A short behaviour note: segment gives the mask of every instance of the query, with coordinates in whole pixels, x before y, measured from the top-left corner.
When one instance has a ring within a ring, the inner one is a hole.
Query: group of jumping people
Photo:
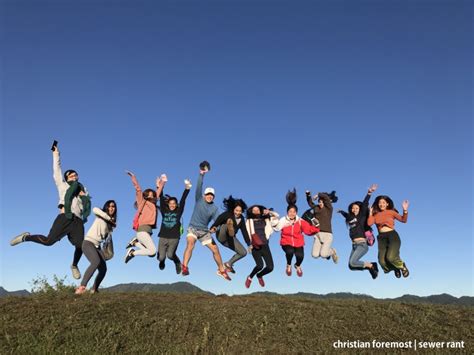
[[[176,273],[185,276],[190,274],[189,266],[196,241],[209,248],[217,265],[217,274],[227,280],[231,280],[229,273],[235,273],[234,265],[250,252],[256,264],[245,280],[245,287],[249,288],[255,275],[261,287],[265,286],[264,276],[272,272],[275,266],[268,240],[274,232],[280,232],[280,245],[286,257],[286,274],[291,277],[294,267],[297,277],[303,277],[302,263],[304,258],[304,235],[313,236],[312,257],[330,260],[337,264],[339,258],[333,244],[332,226],[333,205],[338,199],[335,192],[313,194],[306,190],[306,200],[310,208],[298,217],[297,194],[295,188],[286,194],[287,207],[285,216],[280,217],[278,213],[260,204],[248,206],[242,199],[229,196],[223,200],[224,212],[220,214],[215,201],[215,190],[211,187],[203,188],[204,178],[211,165],[206,160],[199,165],[199,173],[195,191],[195,205],[186,233],[186,246],[182,262],[176,253],[180,238],[184,233],[182,219],[187,197],[192,187],[191,181],[186,179],[180,200],[163,192],[168,179],[164,173],[156,179],[155,189],[142,189],[135,175],[127,170],[135,191],[135,205],[136,211],[132,224],[135,234],[126,247],[125,264],[137,256],[157,256],[160,271],[165,268],[166,257],[175,264]],[[77,265],[83,253],[90,262],[75,293],[80,294],[85,292],[88,283],[97,270],[97,274],[90,292],[96,293],[107,271],[104,243],[111,242],[113,231],[117,223],[117,203],[113,200],[106,201],[102,208],[92,208],[88,191],[79,181],[78,173],[73,169],[62,173],[59,149],[55,143],[52,148],[53,154],[53,177],[58,190],[59,198],[58,206],[59,212],[47,236],[23,232],[9,242],[13,246],[23,242],[33,242],[48,246],[52,245],[67,235],[75,250],[71,267],[72,275],[76,280],[82,277]],[[403,214],[399,214],[389,196],[378,196],[369,208],[370,197],[377,188],[375,184],[369,188],[363,201],[352,202],[346,211],[338,210],[347,224],[352,245],[349,263],[350,270],[367,270],[373,279],[378,278],[378,263],[361,260],[375,241],[371,226],[375,224],[378,230],[378,262],[386,274],[393,270],[397,278],[409,276],[408,266],[400,258],[400,238],[394,227],[395,219],[406,224],[409,204],[406,200],[402,202]],[[233,251],[234,255],[224,263],[212,234],[221,245]],[[152,238],[152,232],[157,228],[158,214],[161,214],[158,249]],[[84,225],[92,210],[96,218],[85,234]],[[239,230],[243,237],[246,247],[236,238]]]

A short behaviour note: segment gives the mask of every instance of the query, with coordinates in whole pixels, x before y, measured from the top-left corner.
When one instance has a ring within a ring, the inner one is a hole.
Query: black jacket
[[[162,221],[160,230],[159,237],[175,239],[179,238],[181,234],[181,218],[184,211],[185,201],[189,193],[189,190],[185,189],[179,202],[178,206],[175,210],[171,211],[169,210],[168,205],[164,197],[163,192],[160,196],[160,210],[162,217]]]
[[[359,214],[356,216],[351,212],[339,211],[345,218],[347,224],[349,228],[349,234],[351,239],[360,238],[365,238],[365,231],[370,229],[367,224],[367,220],[369,209],[369,201],[371,195],[367,194],[363,201],[359,206],[360,208]]]

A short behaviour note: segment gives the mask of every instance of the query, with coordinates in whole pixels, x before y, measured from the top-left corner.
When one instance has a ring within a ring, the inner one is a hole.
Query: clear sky
[[[403,199],[410,200],[408,223],[395,226],[402,239],[401,254],[412,274],[405,280],[382,274],[374,282],[367,272],[351,272],[347,266],[351,245],[345,223],[339,215],[333,216],[334,244],[340,257],[340,263],[311,259],[312,236],[306,238],[303,278],[285,276],[285,256],[279,245],[279,234],[275,233],[270,242],[276,270],[266,277],[267,291],[324,293],[345,291],[393,298],[407,293],[421,295],[444,293],[473,296],[472,113],[473,56],[472,5],[470,1],[205,1],[2,1],[0,7],[2,17],[1,62],[1,285],[8,290],[31,289],[30,281],[39,276],[69,276],[73,250],[66,238],[49,248],[28,242],[11,248],[8,240],[23,231],[47,234],[57,213],[57,192],[52,177],[51,141],[59,140],[63,169],[74,168],[93,197],[92,205],[101,207],[107,198],[117,200],[119,220],[114,236],[116,252],[102,286],[133,282],[169,283],[183,280],[215,293],[242,294],[248,292],[243,281],[255,264],[250,255],[238,263],[232,283],[219,278],[209,250],[197,244],[190,266],[191,276],[176,275],[172,263],[159,272],[157,260],[141,256],[124,265],[125,246],[132,235],[134,190],[124,170],[133,170],[144,188],[153,186],[157,174],[168,173],[167,193],[180,196],[186,176],[196,183],[199,162],[205,159],[212,163],[212,171],[205,177],[205,186],[215,187],[219,206],[226,195],[241,197],[249,204],[264,204],[281,213],[287,210],[284,197],[288,188],[298,188],[300,214],[306,209],[303,190],[320,191],[336,190],[340,198],[334,208],[346,209],[351,201],[362,199],[370,183],[379,183],[378,193],[391,196],[399,210]],[[193,187],[184,216],[186,226],[193,208]],[[375,262],[378,248],[372,246],[365,259]],[[181,258],[186,244],[183,237],[177,251]],[[79,265],[82,272],[89,264],[84,256]],[[224,260],[233,252],[221,247]],[[262,290],[255,281],[250,292]]]

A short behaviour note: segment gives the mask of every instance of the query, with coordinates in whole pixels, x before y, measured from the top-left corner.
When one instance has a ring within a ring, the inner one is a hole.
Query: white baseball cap
[[[211,194],[215,196],[215,192],[214,188],[210,187],[207,187],[204,192],[204,195]]]

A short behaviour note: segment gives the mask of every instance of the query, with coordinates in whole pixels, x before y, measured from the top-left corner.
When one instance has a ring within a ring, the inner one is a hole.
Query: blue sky
[[[374,1],[212,1],[190,2],[118,1],[2,1],[1,181],[1,266],[0,285],[9,290],[31,288],[30,281],[38,276],[69,275],[73,249],[66,239],[49,248],[30,243],[9,247],[10,238],[23,231],[47,234],[56,215],[57,193],[52,177],[51,140],[59,140],[64,169],[75,168],[97,207],[113,197],[118,203],[119,225],[114,234],[116,250],[103,286],[132,282],[168,283],[185,280],[214,293],[245,294],[244,280],[255,264],[250,255],[238,263],[232,283],[215,276],[215,265],[208,249],[197,245],[191,261],[189,278],[176,275],[170,262],[161,273],[155,259],[138,257],[125,266],[122,256],[132,232],[134,190],[124,170],[133,170],[144,188],[153,186],[156,175],[168,173],[167,193],[180,196],[186,176],[196,183],[198,163],[206,158],[213,165],[204,185],[216,188],[218,204],[228,194],[244,198],[248,204],[262,203],[282,213],[286,210],[284,195],[289,188],[298,188],[300,213],[306,209],[302,191],[338,191],[339,201],[334,207],[344,209],[352,201],[362,199],[370,183],[379,183],[379,193],[391,196],[400,210],[403,198],[411,201],[408,223],[396,225],[402,240],[401,255],[411,270],[410,278],[398,280],[390,273],[373,281],[367,272],[352,272],[346,267],[351,245],[343,219],[334,215],[334,245],[340,256],[340,264],[310,258],[312,238],[307,237],[303,279],[284,275],[285,261],[277,233],[270,240],[276,270],[266,277],[266,290],[284,293],[303,292],[323,293],[346,291],[390,298],[408,293],[420,295],[438,294],[473,295],[472,260],[472,178],[472,4],[467,1],[389,1],[381,3]],[[190,197],[183,219],[187,225],[194,203]],[[376,261],[377,247],[371,247],[366,260]],[[186,244],[183,237],[177,252],[181,258]],[[79,265],[83,272],[89,263],[84,256]],[[230,258],[231,250],[221,248],[224,259]],[[249,292],[261,290],[257,284]]]

